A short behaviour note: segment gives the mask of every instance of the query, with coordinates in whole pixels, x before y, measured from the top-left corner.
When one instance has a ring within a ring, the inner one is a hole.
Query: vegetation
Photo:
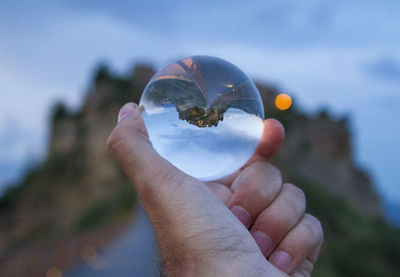
[[[373,218],[365,216],[351,207],[344,201],[321,190],[314,184],[306,180],[299,180],[295,182],[301,186],[307,196],[307,200],[308,212],[314,215],[321,221],[325,234],[325,241],[318,261],[315,268],[314,276],[360,276],[365,277],[374,276],[396,276],[400,271],[400,263],[397,261],[400,256],[400,230],[393,227],[380,218]]]
[[[18,203],[20,198],[27,188],[31,186],[40,175],[40,167],[31,168],[27,173],[22,181],[18,184],[10,184],[1,196],[0,199],[0,215],[6,213],[10,210],[14,208]]]
[[[134,191],[129,186],[128,189],[124,188],[116,195],[110,198],[99,200],[91,205],[86,211],[82,214],[77,223],[77,230],[83,230],[95,227],[109,222],[113,219],[119,217],[124,217],[130,215],[135,203],[136,203]]]
[[[93,78],[96,85],[100,82],[104,81],[108,81],[112,75],[107,65],[108,64],[102,63],[98,65],[98,66],[94,73],[94,77]]]
[[[52,113],[52,118],[55,120],[64,118],[68,116],[69,116],[69,112],[67,108],[64,103],[60,102],[59,102],[54,105]]]

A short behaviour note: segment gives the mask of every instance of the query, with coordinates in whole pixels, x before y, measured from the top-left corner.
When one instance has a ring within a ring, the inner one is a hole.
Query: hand
[[[233,174],[218,181],[203,183],[184,173],[159,156],[152,146],[138,106],[130,102],[121,108],[118,123],[108,139],[108,145],[111,152],[132,181],[153,226],[159,244],[161,255],[167,276],[288,276],[309,276],[316,260],[323,240],[323,233],[319,221],[314,217],[305,213],[305,195],[300,189],[290,184],[283,184],[279,170],[265,161],[276,153],[284,137],[283,127],[275,120],[266,120],[262,139],[254,155],[245,166]]]

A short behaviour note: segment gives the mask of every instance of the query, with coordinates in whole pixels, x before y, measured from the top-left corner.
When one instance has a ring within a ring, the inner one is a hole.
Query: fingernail
[[[253,237],[260,249],[264,256],[268,257],[273,250],[273,245],[272,241],[269,236],[260,231],[256,231],[252,232],[252,234]]]
[[[269,259],[270,262],[281,270],[287,273],[289,269],[291,262],[291,257],[287,252],[283,251],[278,251],[274,253],[273,253]]]
[[[251,222],[251,218],[248,212],[243,208],[239,206],[232,206],[230,210],[242,223],[244,225],[248,228],[250,226]]]
[[[118,123],[124,118],[128,116],[133,114],[135,111],[137,105],[136,105],[133,103],[126,103],[120,110],[118,116]]]

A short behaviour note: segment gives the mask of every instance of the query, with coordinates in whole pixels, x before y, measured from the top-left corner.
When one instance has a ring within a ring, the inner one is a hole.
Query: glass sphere
[[[264,112],[262,101],[256,86],[249,77],[233,64],[218,58],[207,56],[192,56],[174,62],[160,69],[152,78],[147,85],[141,98],[139,105],[144,108],[142,115],[154,148],[161,156],[186,173],[202,181],[216,180],[232,173],[244,165],[253,154],[262,136]]]

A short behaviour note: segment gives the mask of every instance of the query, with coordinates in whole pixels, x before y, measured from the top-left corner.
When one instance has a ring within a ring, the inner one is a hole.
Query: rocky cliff
[[[286,111],[280,111],[273,106],[275,95],[274,91],[262,85],[258,86],[265,106],[266,117],[273,117],[278,119],[285,125],[286,137],[280,151],[273,161],[282,171],[286,181],[294,182],[301,187],[303,182],[315,184],[321,189],[339,197],[364,214],[368,215],[377,216],[382,213],[380,199],[367,172],[357,166],[354,159],[352,135],[349,126],[348,118],[333,119],[325,109],[313,115],[309,115],[294,107]]]

